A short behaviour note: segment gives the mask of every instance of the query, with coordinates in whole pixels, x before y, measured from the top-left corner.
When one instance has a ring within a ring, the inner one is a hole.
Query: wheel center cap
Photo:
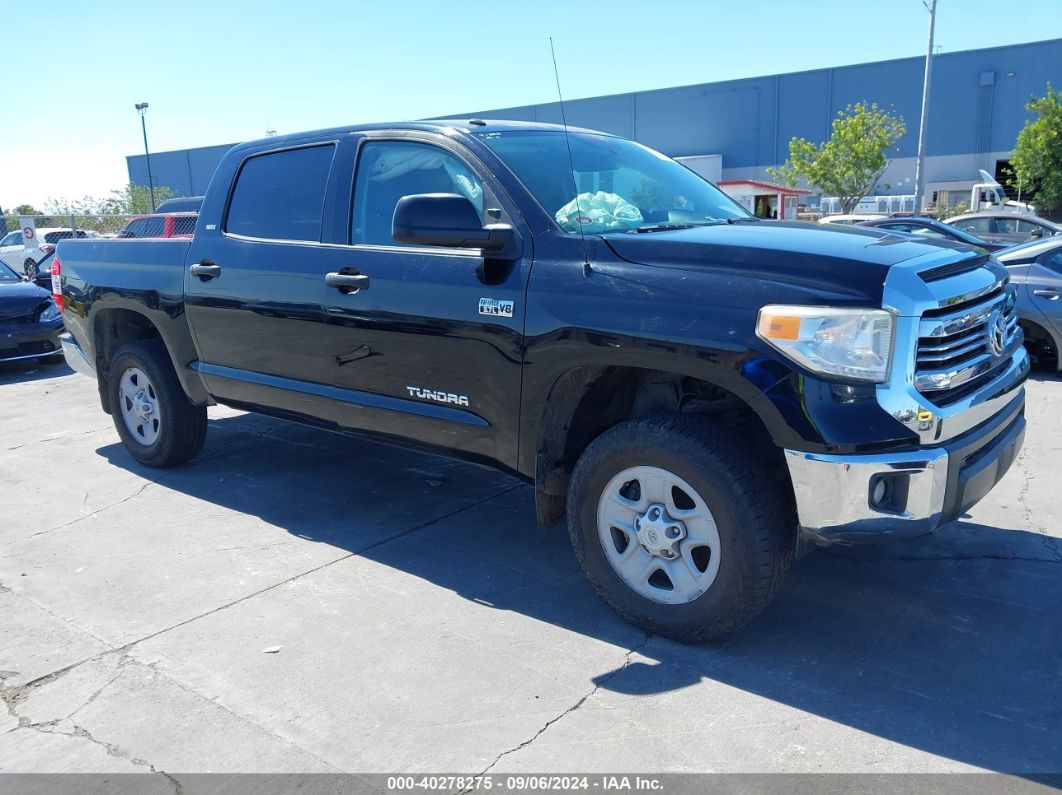
[[[149,419],[153,411],[153,407],[148,400],[144,391],[139,391],[134,397],[134,407],[137,414],[143,419]]]
[[[645,512],[636,518],[635,523],[639,543],[651,554],[670,559],[678,556],[677,544],[686,537],[686,530],[683,523],[671,517],[664,506],[660,504],[651,504]]]

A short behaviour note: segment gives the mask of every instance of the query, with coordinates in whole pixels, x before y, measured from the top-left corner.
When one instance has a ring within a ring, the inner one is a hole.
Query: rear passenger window
[[[240,170],[230,204],[225,227],[227,232],[250,237],[279,240],[319,241],[327,181],[335,147],[331,144],[259,155],[249,159]]]
[[[186,216],[180,216],[174,218],[174,235],[191,235],[194,231],[197,219],[196,217]]]

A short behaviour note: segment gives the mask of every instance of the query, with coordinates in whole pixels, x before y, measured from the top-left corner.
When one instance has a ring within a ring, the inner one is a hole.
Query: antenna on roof
[[[579,203],[579,190],[566,119],[564,104],[556,58],[554,45],[552,37],[549,37],[552,58],[565,139],[573,185],[577,210],[581,213],[581,207]],[[582,245],[584,264],[584,276],[590,276],[590,265],[587,253],[585,236],[582,226],[582,217],[579,213],[576,218]]]

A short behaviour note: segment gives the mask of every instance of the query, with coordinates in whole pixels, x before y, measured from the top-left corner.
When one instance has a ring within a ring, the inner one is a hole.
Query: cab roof
[[[236,149],[249,148],[259,148],[265,145],[275,146],[290,143],[294,144],[311,140],[320,140],[369,131],[382,130],[435,132],[444,134],[457,132],[461,134],[472,135],[486,132],[517,131],[534,131],[563,133],[566,129],[563,125],[533,122],[506,120],[489,120],[474,118],[460,118],[378,123],[336,127],[257,139],[237,145]],[[568,125],[567,132],[615,136],[595,130]]]

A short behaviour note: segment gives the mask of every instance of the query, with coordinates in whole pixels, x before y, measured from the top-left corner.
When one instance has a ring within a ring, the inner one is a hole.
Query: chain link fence
[[[20,275],[24,274],[33,278],[41,267],[41,263],[50,257],[59,241],[64,239],[111,238],[122,236],[123,231],[134,216],[126,214],[92,215],[66,215],[0,216],[0,262]],[[32,226],[22,224],[22,219],[32,219]]]

